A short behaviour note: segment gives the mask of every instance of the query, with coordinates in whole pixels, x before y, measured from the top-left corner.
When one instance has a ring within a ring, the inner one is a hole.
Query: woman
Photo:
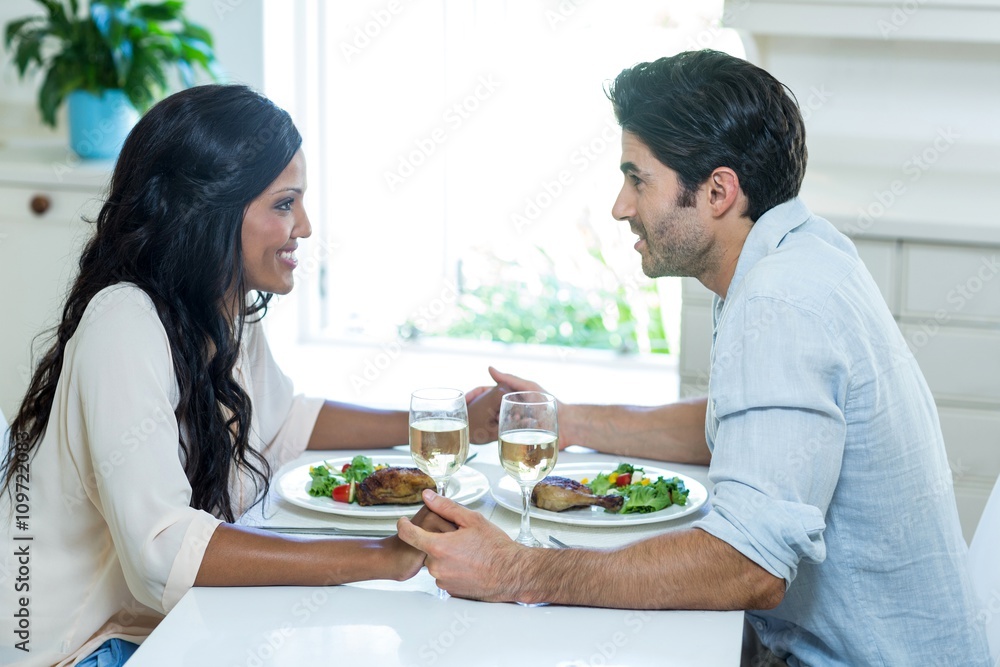
[[[151,109],[125,141],[94,236],[86,246],[53,343],[39,364],[11,428],[13,446],[6,459],[1,513],[8,517],[1,598],[3,643],[10,657],[31,665],[120,665],[191,585],[326,585],[373,578],[407,579],[420,569],[424,555],[393,537],[377,540],[298,540],[230,525],[267,491],[270,473],[308,448],[381,447],[407,441],[407,413],[371,410],[293,395],[291,384],[274,363],[259,323],[271,296],[292,290],[297,241],[312,232],[301,198],[307,184],[300,137],[287,113],[243,86],[204,86],[177,93]],[[434,530],[449,527],[423,509],[415,519]],[[20,589],[10,583],[25,561],[31,576]],[[15,532],[14,514],[27,514],[28,529]],[[474,427],[490,429],[485,419],[474,417]],[[20,619],[7,612],[25,609]]]

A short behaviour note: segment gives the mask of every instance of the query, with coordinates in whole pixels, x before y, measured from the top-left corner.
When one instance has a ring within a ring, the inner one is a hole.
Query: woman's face
[[[306,185],[306,170],[303,152],[299,150],[282,172],[247,208],[242,225],[242,252],[248,290],[285,294],[289,293],[294,285],[293,272],[298,263],[295,254],[297,239],[308,237],[312,234],[311,226],[302,201]]]

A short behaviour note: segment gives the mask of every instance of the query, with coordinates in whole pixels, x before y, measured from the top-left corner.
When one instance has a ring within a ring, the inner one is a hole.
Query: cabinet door
[[[903,277],[902,316],[918,319],[934,319],[940,323],[968,322],[994,324],[1000,322],[1000,247],[938,246],[907,242],[902,245]]]
[[[897,282],[896,242],[864,239],[853,239],[860,257],[873,277],[875,282],[894,316],[898,315]]]
[[[955,476],[956,484],[971,476],[995,479],[1000,475],[1000,411],[988,409],[976,409],[945,406],[939,408],[939,416],[947,450],[949,463]]]
[[[936,399],[968,403],[972,405],[1000,405],[1000,332],[982,329],[903,323],[901,327],[904,336],[919,364]]]
[[[5,186],[0,188],[0,284],[4,285],[4,303],[0,323],[0,406],[7,415],[14,413],[21,399],[33,368],[31,348],[36,336],[57,323],[70,281],[75,277],[80,248],[90,232],[90,226],[83,222],[81,215],[95,217],[101,202],[95,193],[69,190],[58,191]],[[38,195],[48,197],[48,210],[37,215],[31,208],[31,201]],[[36,355],[44,351],[46,341],[40,337],[34,344]]]

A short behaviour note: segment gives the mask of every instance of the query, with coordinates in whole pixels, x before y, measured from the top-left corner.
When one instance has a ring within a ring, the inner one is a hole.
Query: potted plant
[[[69,101],[70,147],[82,157],[103,158],[115,156],[137,117],[168,90],[168,73],[176,71],[184,85],[194,85],[194,67],[200,67],[214,79],[218,78],[212,37],[206,29],[184,18],[184,0],[170,0],[148,4],[127,0],[92,0],[81,10],[79,0],[36,0],[45,10],[45,16],[31,16],[12,21],[6,25],[5,45],[12,52],[19,75],[23,78],[31,70],[39,70],[45,75],[37,97],[43,122],[55,128],[57,111],[64,101]]]

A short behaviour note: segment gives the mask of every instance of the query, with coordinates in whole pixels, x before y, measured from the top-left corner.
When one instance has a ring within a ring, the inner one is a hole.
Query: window
[[[266,3],[266,93],[291,112],[304,135],[310,185],[307,201],[316,233],[300,258],[293,330],[300,341],[373,344],[389,353],[417,338],[424,347],[469,350],[482,341],[552,343],[644,353],[677,349],[680,291],[677,279],[652,281],[643,275],[627,224],[614,221],[609,213],[620,186],[620,133],[602,86],[626,66],[689,49],[710,46],[742,54],[738,37],[719,27],[722,1],[693,2],[645,0],[617,3],[606,0],[436,0],[339,3],[301,0]]]

